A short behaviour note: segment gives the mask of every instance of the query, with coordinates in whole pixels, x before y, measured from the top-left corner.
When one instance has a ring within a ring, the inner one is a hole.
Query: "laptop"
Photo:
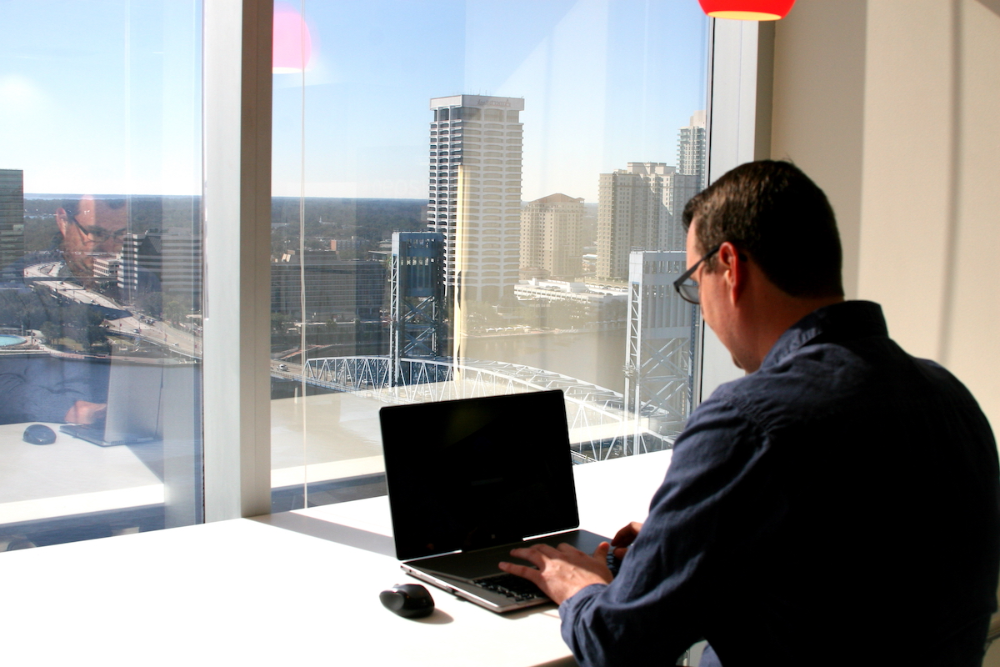
[[[548,598],[528,581],[498,570],[500,560],[513,561],[511,549],[543,542],[555,546],[565,541],[590,554],[607,538],[580,529],[564,398],[561,390],[382,407],[380,417],[388,492],[397,558],[403,570],[415,577],[498,613],[548,603]]]
[[[68,424],[60,425],[60,431],[100,446],[112,446],[144,443],[159,440],[162,432],[161,415],[161,398],[163,382],[163,365],[154,365],[111,363],[107,407],[104,419],[88,425]]]

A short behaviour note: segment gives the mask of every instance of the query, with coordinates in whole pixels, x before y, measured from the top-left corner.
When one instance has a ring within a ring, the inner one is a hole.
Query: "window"
[[[648,262],[683,259],[683,234],[662,232],[672,246],[641,246],[630,210],[609,200],[607,220],[597,206],[607,198],[597,185],[603,173],[628,184],[645,177],[643,210],[660,207],[659,224],[676,228],[692,180],[700,178],[705,164],[675,165],[681,133],[706,106],[707,20],[698,9],[665,2],[648,10],[617,4],[613,21],[596,8],[556,0],[524,4],[518,12],[504,11],[502,3],[445,3],[439,9],[405,2],[367,4],[279,3],[278,11],[300,12],[314,50],[304,72],[274,75],[273,208],[289,225],[272,224],[272,271],[298,281],[299,298],[272,304],[272,361],[289,365],[291,375],[272,374],[272,475],[275,510],[383,493],[377,412],[383,403],[449,398],[471,389],[448,377],[497,378],[520,391],[559,385],[566,387],[576,460],[583,462],[669,447],[691,407],[698,317],[693,308],[673,308],[676,321],[642,324],[631,339],[629,320],[643,300],[673,298],[655,287],[672,276],[639,272],[630,278],[627,252],[613,264],[600,261],[616,248],[642,247]],[[427,136],[444,119],[466,123],[465,135],[486,137],[485,154],[455,152],[444,166]],[[431,247],[441,266],[434,290],[408,291],[406,276],[392,267]],[[446,217],[425,209],[430,190],[421,173],[429,167],[434,180],[449,177],[462,194]],[[414,27],[430,22],[462,47],[445,63]],[[365,272],[382,275],[382,293],[372,288],[364,304],[346,287],[338,298],[332,280],[355,281]],[[520,289],[542,279],[548,289]],[[634,163],[653,174],[632,175]],[[502,37],[506,49],[488,47]],[[437,246],[428,233],[442,234]]]
[[[202,517],[200,368],[202,295],[201,175],[201,3],[191,0],[67,3],[43,1],[0,5],[4,35],[0,53],[0,233],[5,241],[0,248],[0,375],[4,376],[0,410],[0,551],[200,522]],[[74,426],[91,426],[74,436],[64,432]]]
[[[143,389],[156,385],[147,367],[163,368],[157,409],[164,425],[158,444],[74,448],[84,457],[128,464],[97,466],[95,475],[78,475],[63,436],[55,419],[59,447],[30,445],[46,463],[3,467],[0,494],[0,550],[263,512],[258,491],[272,485],[275,509],[381,493],[373,399],[378,390],[371,360],[384,354],[391,314],[386,293],[392,232],[445,226],[444,249],[426,259],[442,268],[449,289],[463,282],[465,299],[446,298],[446,351],[460,335],[466,354],[444,359],[487,378],[477,360],[514,378],[526,367],[568,377],[618,412],[590,434],[573,431],[579,461],[616,456],[645,446],[623,427],[638,420],[640,435],[680,428],[646,408],[636,375],[622,373],[625,314],[595,307],[585,297],[604,288],[619,295],[623,281],[598,277],[598,244],[621,244],[620,233],[597,220],[614,206],[598,192],[596,175],[629,170],[629,161],[652,159],[672,166],[677,131],[704,102],[707,20],[695,9],[659,6],[647,13],[623,6],[613,19],[572,2],[529,3],[533,20],[517,26],[500,4],[471,3],[448,15],[446,31],[473,46],[442,71],[415,36],[387,25],[379,8],[306,2],[306,25],[316,39],[317,60],[302,73],[275,74],[273,156],[274,200],[214,210],[216,245],[201,244],[201,183],[219,177],[212,164],[229,164],[252,129],[240,129],[240,112],[259,112],[259,101],[232,102],[240,55],[218,31],[239,31],[239,3],[189,1],[134,3],[95,0],[85,3],[4,3],[0,23],[13,28],[0,46],[0,240],[1,268],[15,267],[23,233],[23,257],[40,252],[60,213],[31,203],[58,194],[70,230],[121,251],[95,253],[87,280],[27,281],[3,292],[8,306],[45,283],[83,299],[57,303],[54,320],[71,326],[35,328],[33,319],[8,317],[2,325],[29,345],[47,345],[49,333],[63,348],[50,351],[4,346],[0,360],[9,364],[19,356],[48,356],[60,377],[84,377],[83,391],[111,403],[113,370],[133,371]],[[558,194],[583,201],[582,220],[566,242],[539,234],[554,246],[584,246],[569,268],[545,269],[520,243],[533,203]],[[713,127],[725,130],[711,146],[715,173],[750,157],[738,135],[748,82],[719,76],[719,65],[749,33],[729,26],[722,51],[717,47]],[[439,169],[426,133],[464,125],[469,136],[487,132],[503,158],[520,165],[482,168],[458,157]],[[458,119],[458,108],[477,118],[487,107],[426,108],[434,96],[485,89],[519,107],[488,123]],[[268,368],[265,348],[229,353],[263,322],[237,306],[235,316],[220,312],[249,293],[269,300],[274,343]],[[98,359],[102,337],[62,311],[111,308],[110,286],[123,293],[113,301],[133,315],[134,326],[106,330],[107,360]],[[273,379],[276,405],[271,434],[244,428],[245,414],[266,414],[250,389],[256,369]],[[328,364],[356,384],[327,394],[317,382],[303,381],[303,362],[352,357],[361,365]],[[248,264],[231,263],[236,247],[255,234],[258,219],[272,230],[271,248]],[[66,47],[32,59],[53,29],[62,34],[93,34],[85,49]],[[424,180],[463,193],[450,213],[425,212],[431,189]],[[273,455],[272,481],[243,486],[252,457],[266,451]],[[587,287],[570,305],[520,289],[533,279],[548,280],[542,293]],[[478,267],[462,252],[477,242],[501,243],[503,253]],[[74,91],[84,100],[97,88],[104,92],[99,114],[85,104],[39,104]],[[504,26],[519,38],[500,54],[476,39]],[[512,198],[486,210],[474,185],[498,186]],[[96,484],[81,490],[35,484],[35,474]],[[7,421],[4,444],[22,443],[25,422]],[[420,22],[409,2],[385,2],[405,21]],[[214,296],[216,325],[203,335],[200,320]],[[391,49],[364,42],[364,34],[399,38]],[[200,286],[202,254],[216,261]],[[202,109],[214,143],[201,138]],[[586,42],[583,59],[562,58]],[[265,261],[278,281],[260,281]],[[369,103],[379,87],[394,97]],[[642,68],[636,68],[636,44],[643,44]],[[628,94],[612,95],[618,80]]]

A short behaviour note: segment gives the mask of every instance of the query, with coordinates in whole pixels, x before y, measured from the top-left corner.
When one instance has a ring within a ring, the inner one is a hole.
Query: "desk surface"
[[[434,589],[437,610],[431,617],[418,621],[402,619],[385,610],[378,601],[379,590],[408,580],[393,557],[387,498],[375,498],[299,511],[0,554],[0,577],[5,583],[0,625],[5,631],[4,656],[9,659],[28,658],[39,664],[74,663],[91,656],[105,664],[282,664],[302,660],[364,665],[489,665],[506,666],[574,664],[560,637],[557,608],[550,605],[502,617]],[[644,518],[649,500],[669,464],[670,451],[575,468],[583,528],[611,535],[625,522]]]

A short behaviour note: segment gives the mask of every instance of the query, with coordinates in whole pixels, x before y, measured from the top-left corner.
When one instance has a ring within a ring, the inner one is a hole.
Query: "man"
[[[88,361],[45,357],[14,356],[4,359],[0,367],[0,423],[19,423],[35,421],[90,424],[104,417],[108,370],[106,364],[95,364]],[[59,233],[55,241],[64,263],[57,276],[90,289],[95,288],[94,259],[100,256],[111,256],[120,252],[128,223],[128,210],[123,199],[105,201],[86,194],[78,200],[66,203],[55,213]],[[27,289],[6,289],[0,297],[0,307],[11,311],[0,314],[5,321],[26,323],[32,329],[90,331],[106,315],[91,303],[89,293],[67,287],[60,288],[62,298],[46,287]],[[62,301],[66,294],[86,296],[70,302]]]
[[[68,204],[56,211],[56,221],[61,237],[60,247],[65,265],[65,269],[62,274],[73,278],[86,287],[92,287],[95,281],[94,258],[100,256],[112,256],[121,251],[124,236],[128,228],[128,211],[124,200],[99,200],[89,195],[84,195],[75,206]]]
[[[692,643],[703,638],[710,642],[701,665],[980,665],[1000,567],[1000,479],[995,442],[986,419],[965,387],[938,364],[910,357],[889,338],[879,306],[869,302],[844,302],[841,284],[841,250],[833,213],[822,191],[791,163],[764,161],[739,166],[690,201],[684,212],[690,282],[677,291],[701,303],[703,317],[748,376],[719,387],[693,414],[675,446],[671,466],[652,502],[647,523],[627,525],[615,538],[616,554],[625,556],[614,580],[604,563],[606,543],[591,557],[565,545],[512,551],[538,569],[504,562],[500,568],[537,582],[560,606],[563,634],[581,665],[671,665]]]

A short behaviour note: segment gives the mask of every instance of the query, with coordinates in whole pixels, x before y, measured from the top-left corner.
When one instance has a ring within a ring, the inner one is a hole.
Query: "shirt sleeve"
[[[649,516],[622,563],[618,576],[608,585],[590,585],[561,604],[562,635],[581,667],[633,664],[671,665],[685,650],[705,636],[705,611],[713,602],[711,573],[718,551],[724,551],[728,508],[739,499],[741,481],[753,467],[760,441],[754,425],[732,403],[712,397],[693,414],[684,432],[676,442],[670,466],[663,483],[651,501]]]
[[[0,364],[0,423],[19,423],[36,421],[49,422],[63,422],[70,407],[78,400],[90,400],[90,379],[86,368],[78,364],[52,363],[47,359],[40,359],[41,363],[11,363],[7,360]]]

